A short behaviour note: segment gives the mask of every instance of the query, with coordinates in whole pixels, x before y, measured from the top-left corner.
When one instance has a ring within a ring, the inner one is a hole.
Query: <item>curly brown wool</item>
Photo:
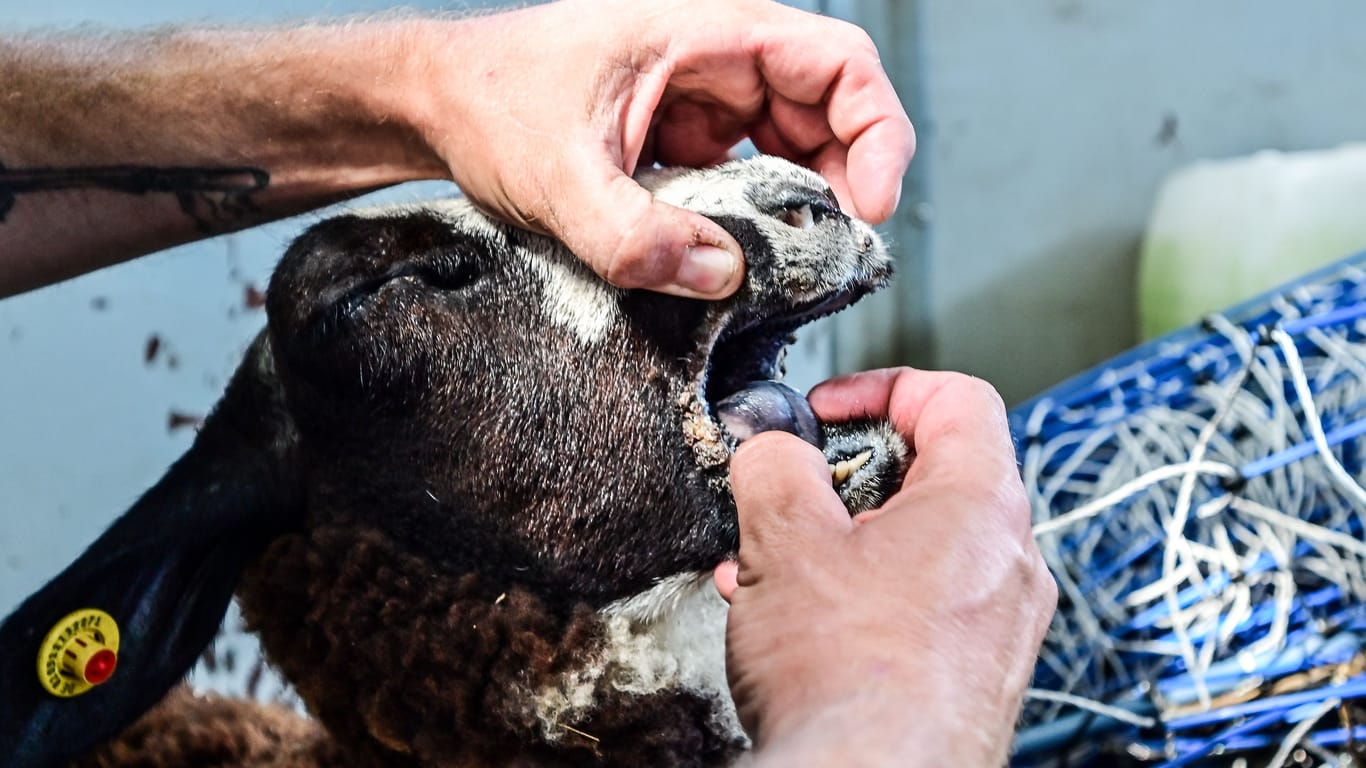
[[[602,648],[605,639],[603,619],[585,605],[558,613],[524,588],[491,589],[474,574],[450,575],[403,551],[377,531],[324,527],[278,540],[247,575],[239,591],[247,623],[259,633],[268,656],[275,662],[356,766],[502,766],[519,759],[546,765],[605,766],[704,766],[722,764],[740,751],[740,745],[723,741],[709,730],[710,704],[691,693],[625,694],[603,683],[593,695],[597,706],[581,721],[560,723],[567,728],[554,743],[546,741],[530,699]]]
[[[209,768],[215,766],[251,768],[319,768],[346,764],[329,735],[316,723],[303,718],[284,707],[196,694],[181,686],[114,740],[74,764],[73,768]]]

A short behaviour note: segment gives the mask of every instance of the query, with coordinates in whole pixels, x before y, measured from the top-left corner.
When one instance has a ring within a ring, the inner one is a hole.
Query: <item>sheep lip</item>
[[[714,331],[698,386],[698,394],[710,418],[723,435],[728,452],[757,432],[773,430],[787,431],[820,448],[823,441],[817,420],[803,396],[780,383],[783,374],[782,357],[787,348],[795,339],[794,332],[809,323],[842,310],[870,291],[870,287],[856,285],[822,295],[778,312],[763,313],[739,311],[731,315]]]
[[[805,325],[843,310],[867,293],[871,288],[855,285],[817,297],[780,312],[766,314],[737,312],[726,320],[711,341],[702,375],[704,401],[713,408],[725,398],[739,391],[753,381],[780,380],[783,374],[781,362],[783,353],[795,339],[794,332]]]
[[[722,343],[740,336],[758,331],[765,331],[787,335],[799,328],[817,320],[834,314],[846,308],[867,293],[868,289],[856,286],[851,287],[803,302],[789,310],[781,313],[739,319],[722,331],[718,343]]]

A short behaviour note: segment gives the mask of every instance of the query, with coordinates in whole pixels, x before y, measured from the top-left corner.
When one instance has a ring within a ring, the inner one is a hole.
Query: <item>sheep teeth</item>
[[[868,449],[855,456],[829,465],[831,470],[832,478],[832,484],[838,486],[845,482],[870,459],[873,453],[873,449]]]

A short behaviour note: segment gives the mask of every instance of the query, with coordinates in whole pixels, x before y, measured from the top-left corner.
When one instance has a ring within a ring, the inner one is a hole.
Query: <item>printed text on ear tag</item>
[[[52,695],[65,698],[80,695],[109,680],[116,670],[119,646],[119,627],[110,615],[97,609],[82,609],[66,615],[49,631],[40,648],[37,661],[37,669],[40,682]]]

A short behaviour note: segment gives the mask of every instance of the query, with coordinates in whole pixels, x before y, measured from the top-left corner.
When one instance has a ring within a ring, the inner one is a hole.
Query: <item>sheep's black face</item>
[[[782,351],[796,327],[841,308],[886,281],[891,263],[871,228],[842,214],[820,177],[767,158],[696,173],[661,172],[644,180],[662,198],[707,214],[729,229],[746,250],[748,279],[734,298],[716,304],[613,289],[601,283],[555,242],[492,223],[463,203],[332,219],[316,226],[294,244],[276,272],[268,302],[274,358],[296,424],[312,523],[355,522],[374,527],[455,573],[476,566],[488,583],[532,585],[548,596],[598,605],[638,592],[662,576],[709,569],[737,548],[737,525],[725,478],[727,460],[737,441],[760,429],[788,429],[819,445],[825,440],[803,398],[777,382]],[[858,457],[873,438],[836,430],[831,462]],[[850,490],[875,496],[888,478],[859,476],[845,480]],[[886,460],[866,470],[888,474]]]
[[[268,297],[269,329],[254,345],[188,453],[78,560],[0,625],[0,752],[26,766],[61,763],[123,727],[177,682],[208,641],[234,588],[266,649],[354,765],[487,765],[712,766],[725,764],[746,746],[726,686],[723,641],[727,608],[709,582],[710,569],[737,550],[737,523],[727,480],[728,460],[737,443],[760,429],[787,429],[824,448],[836,488],[852,512],[874,507],[899,480],[907,449],[885,424],[817,424],[803,397],[775,381],[788,335],[803,323],[842,307],[885,282],[890,260],[870,228],[841,214],[820,178],[781,161],[763,158],[696,172],[656,172],[641,179],[659,197],[710,216],[727,228],[746,249],[748,279],[734,297],[714,304],[609,288],[556,242],[493,223],[463,202],[331,219],[301,236],[278,266]],[[60,617],[89,604],[106,610],[121,624],[126,643],[115,678],[85,699],[57,701],[33,680],[33,653]]]

